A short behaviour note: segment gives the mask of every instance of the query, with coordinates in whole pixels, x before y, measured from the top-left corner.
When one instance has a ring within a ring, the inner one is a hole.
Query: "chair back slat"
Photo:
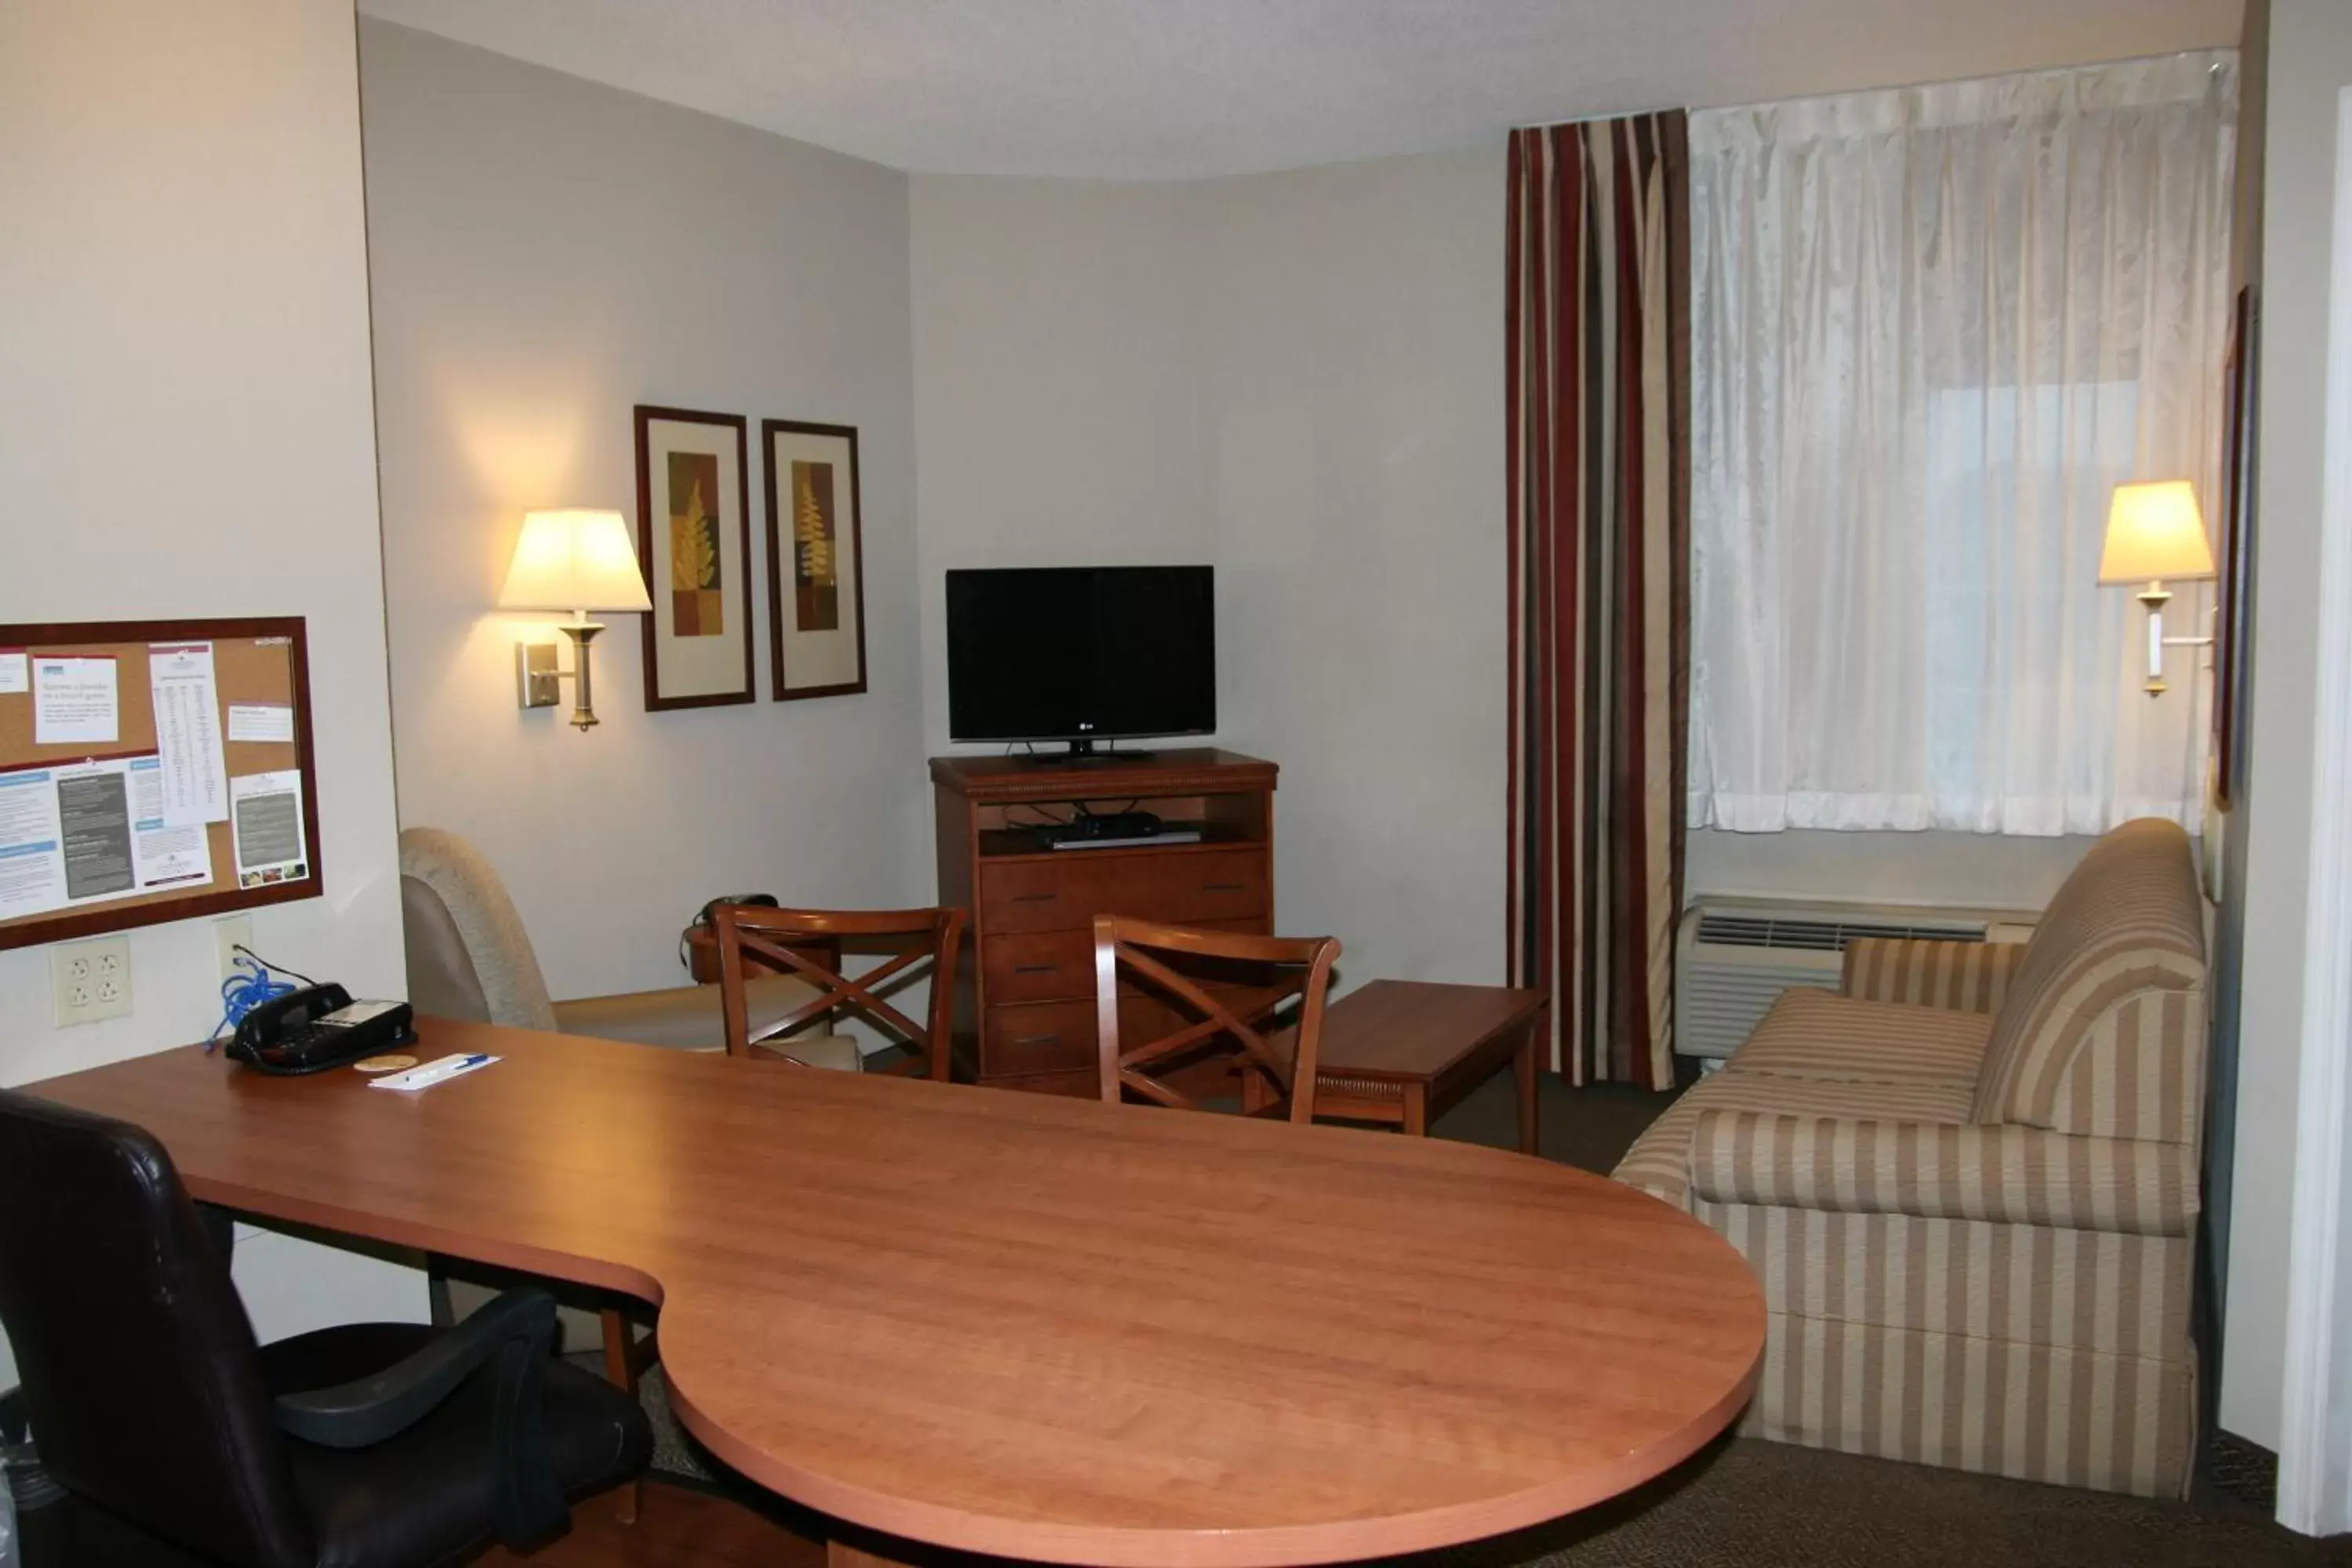
[[[1239,1068],[1244,1113],[1313,1120],[1318,1046],[1331,969],[1341,949],[1338,939],[1264,937],[1104,916],[1094,921],[1100,1094],[1114,1104],[1130,1095],[1177,1109],[1210,1109],[1155,1071],[1182,1065],[1219,1043]],[[1122,1026],[1121,976],[1131,978],[1141,991],[1192,1016],[1169,1031],[1141,1039]],[[1213,966],[1229,981],[1237,968],[1257,971],[1265,983],[1221,993],[1188,968]],[[1282,1028],[1268,1031],[1266,1019],[1296,1000],[1296,1014]]]
[[[794,976],[813,986],[819,994],[763,1031],[761,1041],[786,1035],[825,1015],[847,1011],[898,1037],[916,1053],[914,1059],[890,1070],[946,1080],[952,1074],[952,1024],[956,970],[966,919],[961,909],[934,908],[874,911],[795,910],[723,904],[712,910],[712,928],[719,956],[726,1048],[734,1056],[765,1055],[750,1033],[748,984],[755,967]],[[927,961],[930,991],[927,1021],[918,1022],[881,994],[881,988],[912,979]],[[855,975],[845,973],[840,956],[845,940],[876,940],[907,944],[873,967]],[[812,949],[824,953],[829,963],[810,956]]]

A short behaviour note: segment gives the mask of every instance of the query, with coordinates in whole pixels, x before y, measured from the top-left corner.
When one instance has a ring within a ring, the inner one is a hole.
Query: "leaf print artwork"
[[[718,518],[714,500],[718,492],[718,459],[713,454],[673,451],[667,458],[671,595],[675,634],[679,637],[719,637],[725,634],[725,610]]]

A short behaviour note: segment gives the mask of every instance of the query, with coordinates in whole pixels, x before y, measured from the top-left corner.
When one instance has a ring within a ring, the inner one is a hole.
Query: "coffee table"
[[[1519,1151],[1538,1152],[1537,1055],[1547,1031],[1549,1001],[1547,990],[1385,980],[1373,981],[1332,1004],[1326,1016],[1319,1048],[1316,1111],[1318,1117],[1394,1122],[1407,1134],[1425,1136],[1430,1122],[1509,1061],[1517,1068]]]

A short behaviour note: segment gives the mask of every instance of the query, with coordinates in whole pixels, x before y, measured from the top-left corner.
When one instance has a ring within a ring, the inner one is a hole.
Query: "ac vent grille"
[[[1917,922],[1862,918],[1832,919],[1705,912],[1698,922],[1697,939],[1702,944],[1842,953],[1852,942],[1863,939],[1916,940],[1983,942],[1987,931],[1983,922]]]

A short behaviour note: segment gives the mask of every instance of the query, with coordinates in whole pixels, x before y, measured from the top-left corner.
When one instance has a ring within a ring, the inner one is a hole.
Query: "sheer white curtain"
[[[1690,822],[1736,830],[1938,828],[2028,835],[2098,832],[2137,815],[2198,824],[2210,688],[2202,650],[2172,649],[2167,696],[2144,696],[2144,613],[2128,590],[2095,585],[2110,488],[2126,479],[2191,478],[2210,527],[2219,496],[2237,57],[2227,51],[1691,115],[1693,597]],[[2210,584],[2179,585],[2168,631],[2209,630]]]

